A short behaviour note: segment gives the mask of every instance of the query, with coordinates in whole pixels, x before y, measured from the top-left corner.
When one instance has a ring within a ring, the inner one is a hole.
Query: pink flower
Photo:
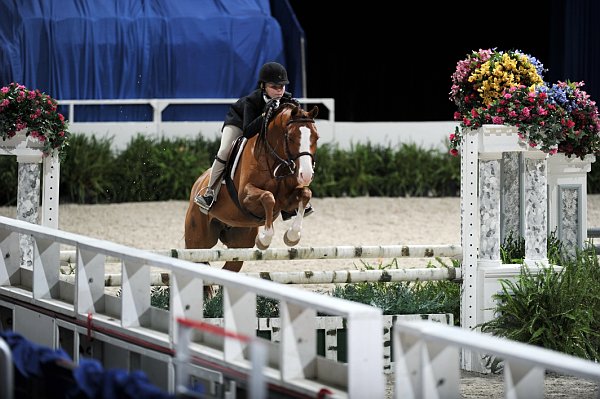
[[[454,156],[458,156],[459,153],[458,150],[453,148],[454,149],[450,149],[450,152],[449,150],[450,155]]]
[[[9,88],[7,87],[2,87],[0,90],[1,92],[5,94],[9,92]]]
[[[531,141],[529,142],[529,146],[533,148],[537,147],[537,144],[535,142]]]
[[[449,140],[452,141],[454,140],[455,136],[454,132],[453,134],[452,132],[449,136]]]
[[[492,119],[492,123],[495,124],[503,124],[504,122],[504,118],[500,116],[493,116]]]

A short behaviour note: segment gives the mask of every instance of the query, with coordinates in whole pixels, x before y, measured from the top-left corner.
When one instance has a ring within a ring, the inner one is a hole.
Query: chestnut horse
[[[252,248],[255,244],[260,249],[267,249],[271,243],[274,232],[273,223],[282,209],[289,212],[298,211],[285,235],[284,242],[289,246],[296,245],[300,239],[304,210],[313,195],[309,187],[314,175],[314,159],[317,148],[318,135],[314,119],[319,111],[315,105],[310,112],[305,111],[296,103],[284,103],[278,108],[266,127],[258,134],[249,139],[241,138],[233,145],[244,146],[237,153],[233,149],[225,171],[225,185],[221,187],[217,200],[207,214],[202,213],[194,201],[195,194],[207,187],[210,169],[206,171],[197,179],[192,188],[185,223],[185,245],[187,249],[205,249],[214,247],[219,240],[229,248]],[[223,269],[239,272],[244,261],[227,261]],[[259,234],[259,226],[264,227]]]

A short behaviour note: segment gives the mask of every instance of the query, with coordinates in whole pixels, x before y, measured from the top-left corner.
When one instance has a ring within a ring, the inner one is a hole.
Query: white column
[[[41,156],[32,156],[24,155],[22,156],[17,156],[18,168],[17,214],[17,219],[35,224],[39,223],[40,180],[40,166]],[[33,268],[33,238],[27,235],[20,235],[21,261],[21,267]]]
[[[524,164],[522,194],[522,203],[521,208],[524,210],[522,223],[523,229],[523,236],[525,240],[525,263],[529,266],[544,265],[548,265],[547,252],[547,220],[548,214],[547,210],[548,206],[547,197],[547,171],[546,162],[547,154],[540,151],[524,153]]]
[[[501,243],[512,233],[512,237],[515,238],[520,235],[521,230],[520,223],[520,173],[521,157],[520,152],[505,152],[503,155],[501,170],[501,193]]]
[[[480,215],[479,256],[480,263],[500,265],[500,246],[501,242],[500,213],[501,184],[500,171],[500,160],[502,157],[502,153],[482,153],[479,157],[479,211]]]
[[[475,328],[477,324],[478,306],[477,302],[478,294],[477,279],[479,232],[478,179],[478,162],[479,136],[478,131],[466,130],[461,145],[461,242],[463,254],[461,268],[463,278],[460,308],[460,321],[463,328],[471,330]],[[463,350],[461,358],[461,368],[470,371],[476,369],[478,363],[476,355],[469,350]]]
[[[595,160],[595,156],[587,155],[583,160],[577,157],[570,158],[560,153],[549,157],[547,162],[548,168],[548,233],[556,233],[556,238],[560,240],[564,249],[574,256],[577,248],[582,248],[587,239],[587,173],[591,171],[591,165]]]

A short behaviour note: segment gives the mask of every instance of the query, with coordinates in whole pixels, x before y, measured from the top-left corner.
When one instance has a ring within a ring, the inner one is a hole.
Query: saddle
[[[266,219],[256,215],[244,208],[239,201],[238,196],[238,192],[233,181],[234,176],[247,141],[248,139],[242,136],[241,136],[236,139],[232,145],[230,155],[224,169],[224,180],[231,199],[240,211],[242,211],[245,215],[262,222]]]

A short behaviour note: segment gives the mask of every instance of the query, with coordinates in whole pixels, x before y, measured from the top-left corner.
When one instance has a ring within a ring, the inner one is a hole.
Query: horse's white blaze
[[[312,158],[308,156],[304,155],[299,158],[298,183],[303,186],[308,186],[311,182],[313,178],[314,173],[312,165]],[[301,133],[300,146],[299,152],[310,152],[310,142],[311,132],[309,128],[304,126],[299,127]]]

